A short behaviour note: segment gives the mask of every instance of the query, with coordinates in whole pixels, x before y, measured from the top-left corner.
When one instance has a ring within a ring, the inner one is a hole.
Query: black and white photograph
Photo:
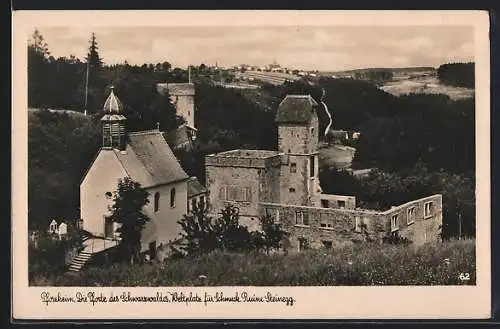
[[[328,299],[342,298],[333,289],[360,288],[379,290],[362,303],[381,303],[385,289],[446,287],[478,296],[477,287],[488,301],[489,274],[489,59],[487,51],[488,15],[424,12],[419,20],[409,13],[275,12],[263,13],[259,23],[259,12],[158,12],[139,21],[119,12],[75,13],[80,19],[41,13],[26,16],[16,37],[18,56],[26,58],[21,87],[15,91],[20,100],[13,108],[13,130],[13,143],[24,144],[13,159],[13,178],[26,174],[15,186],[22,200],[13,215],[14,277],[20,268],[26,289],[35,289],[39,317],[55,308],[92,300],[92,309],[110,291],[129,308],[150,308],[129,301],[152,301],[176,302],[206,305],[224,302],[250,313],[252,308],[281,307],[292,317],[296,306],[315,308],[314,292],[301,299],[304,289],[317,289]],[[317,306],[320,317],[335,317],[336,309]],[[354,299],[340,314],[347,317],[356,311]],[[420,301],[422,316],[438,311],[423,311],[425,302]],[[145,294],[128,288],[151,288]],[[452,301],[453,293],[447,294],[440,301]],[[422,299],[426,290],[418,290]]]

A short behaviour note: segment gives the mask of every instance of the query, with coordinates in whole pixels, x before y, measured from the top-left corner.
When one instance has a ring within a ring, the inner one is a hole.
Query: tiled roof
[[[117,121],[126,120],[125,116],[124,116],[120,114],[104,114],[104,115],[101,119],[101,121]]]
[[[279,105],[276,116],[276,123],[309,123],[315,111],[315,107],[319,104],[309,95],[287,95],[282,101]]]
[[[164,93],[168,90],[170,96],[194,96],[195,94],[195,85],[192,83],[158,83],[157,86],[157,91],[160,93]]]
[[[103,111],[106,113],[111,114],[119,114],[123,112],[123,106],[119,99],[115,96],[112,86],[110,94],[106,100],[103,107]]]
[[[182,168],[160,131],[155,130],[129,134],[129,139],[125,151],[115,150],[115,153],[128,175],[133,179],[137,181],[145,188],[174,182],[188,179],[189,177]]]
[[[190,177],[187,183],[187,190],[188,198],[195,196],[200,194],[207,193],[207,189],[199,182],[198,178],[193,176],[194,177]]]

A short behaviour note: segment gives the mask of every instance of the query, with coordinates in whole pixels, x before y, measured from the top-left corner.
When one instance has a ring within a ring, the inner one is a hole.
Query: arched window
[[[157,191],[154,195],[154,212],[158,212],[159,210],[160,193],[158,192]]]
[[[176,192],[175,188],[172,188],[170,192],[170,207],[173,208],[175,207],[175,204]]]

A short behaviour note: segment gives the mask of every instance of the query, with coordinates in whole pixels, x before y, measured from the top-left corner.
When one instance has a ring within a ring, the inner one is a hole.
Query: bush
[[[454,240],[441,243],[430,243],[420,247],[410,246],[404,248],[400,246],[387,244],[383,245],[359,244],[332,251],[311,249],[300,253],[285,255],[274,254],[267,256],[261,253],[249,252],[237,253],[218,251],[194,257],[188,257],[161,264],[148,264],[129,266],[120,264],[99,268],[90,268],[74,276],[68,277],[57,276],[49,277],[38,277],[35,284],[39,285],[78,286],[230,286],[292,286],[303,285],[307,286],[398,285],[476,285],[475,240]],[[471,279],[467,281],[460,280],[460,273],[469,273]]]

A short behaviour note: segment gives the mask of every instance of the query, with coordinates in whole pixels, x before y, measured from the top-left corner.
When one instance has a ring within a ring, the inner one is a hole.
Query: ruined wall
[[[299,251],[299,240],[303,239],[312,248],[338,248],[343,245],[367,241],[372,241],[376,243],[382,243],[383,238],[391,234],[391,217],[397,214],[399,219],[397,229],[401,237],[408,237],[416,246],[437,239],[442,219],[442,200],[441,195],[434,195],[398,206],[386,211],[378,211],[354,209],[344,209],[324,208],[268,203],[261,203],[260,214],[265,214],[266,210],[278,218],[284,230],[290,233],[290,251]],[[424,205],[428,202],[432,202],[434,206],[429,217],[424,217]],[[407,214],[409,208],[414,208],[414,222],[407,223]]]
[[[221,210],[228,205],[234,205],[240,209],[240,223],[245,226],[252,228],[259,225],[258,216],[258,211],[259,189],[261,180],[259,176],[259,168],[231,167],[206,166],[206,176],[207,188],[209,192],[211,211],[213,215],[217,215]],[[224,193],[228,193],[227,188],[232,186],[240,188],[247,188],[250,193],[247,201],[235,201],[225,200]]]
[[[321,201],[321,207],[326,208],[334,208],[355,209],[356,207],[356,200],[355,196],[334,195],[332,194],[322,194],[320,195]]]
[[[308,166],[309,164],[307,156],[287,155],[286,157],[287,161],[282,164],[280,171],[280,203],[300,205],[310,205],[308,197],[309,185],[309,181],[308,174],[309,176]]]
[[[264,169],[260,169],[260,181],[259,185],[260,193],[259,192],[260,199],[255,201],[262,202],[280,202],[280,174],[281,162],[279,162],[275,165]]]
[[[440,228],[442,224],[442,195],[434,195],[421,199],[412,201],[386,211],[385,214],[389,221],[394,215],[398,215],[398,227],[399,235],[407,238],[417,245],[438,240],[439,240]],[[430,216],[425,216],[424,212],[425,204],[432,201],[433,207]],[[409,209],[413,209],[413,219],[412,221],[409,213]]]
[[[171,99],[175,106],[177,115],[182,116],[186,121],[187,125],[191,127],[195,127],[195,115],[194,100],[194,96],[190,95],[171,95]]]

